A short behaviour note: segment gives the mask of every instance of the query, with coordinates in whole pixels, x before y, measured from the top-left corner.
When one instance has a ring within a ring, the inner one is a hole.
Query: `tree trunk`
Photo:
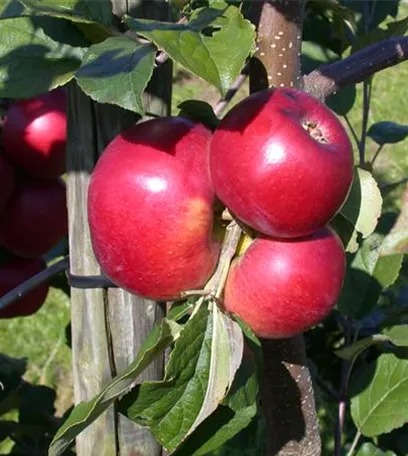
[[[120,289],[90,289],[82,290],[73,288],[71,298],[73,369],[75,402],[87,400],[99,393],[105,384],[133,361],[143,341],[152,328],[164,315],[164,308],[157,303],[132,296]],[[74,84],[69,87],[68,152],[68,200],[71,273],[81,275],[101,274],[93,254],[88,227],[86,199],[90,175],[97,160],[104,148],[119,132],[135,123],[138,119],[137,115],[114,106],[95,104]],[[115,412],[113,406],[77,438],[77,456],[161,456],[161,448],[148,431]],[[171,102],[171,63],[167,62],[156,71],[146,93],[145,100],[146,111],[155,115],[169,115]],[[167,4],[163,2],[124,0],[113,0],[114,11],[119,17],[125,13],[151,18],[167,19]],[[163,374],[163,358],[151,364],[137,381],[161,379]]]
[[[268,456],[319,456],[321,451],[321,446],[311,378],[306,363],[306,357],[303,336],[289,339],[262,341],[265,369],[261,394],[261,399],[268,430]],[[257,50],[255,58],[250,63],[250,91],[254,92],[269,87],[300,87],[302,81],[300,73],[300,59],[303,16],[305,0],[271,0],[263,2],[253,2],[249,13],[252,21],[258,25]]]

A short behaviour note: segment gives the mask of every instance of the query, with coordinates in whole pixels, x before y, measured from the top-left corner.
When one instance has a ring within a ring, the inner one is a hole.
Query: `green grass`
[[[57,389],[58,399],[56,406],[59,414],[63,413],[72,403],[71,356],[71,352],[65,341],[65,329],[69,321],[69,301],[65,294],[58,290],[52,288],[43,307],[35,314],[31,316],[11,319],[0,320],[0,352],[12,357],[28,359],[27,370],[23,378],[32,383],[46,385]]]

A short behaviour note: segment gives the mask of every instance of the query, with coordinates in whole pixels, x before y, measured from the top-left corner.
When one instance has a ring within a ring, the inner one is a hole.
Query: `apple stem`
[[[228,209],[226,209],[222,212],[221,219],[227,221],[232,221],[234,220],[231,214]]]
[[[384,145],[385,144],[381,144],[378,148],[373,157],[371,161],[371,166],[373,166],[380,152],[381,152]]]
[[[181,293],[181,299],[185,299],[189,297],[202,296],[207,296],[209,293],[209,291],[204,289],[194,289],[192,290],[188,290]]]
[[[220,300],[228,275],[231,262],[235,254],[242,232],[240,226],[234,221],[232,221],[227,228],[225,237],[222,245],[221,252],[217,267],[215,272],[207,284],[205,288],[217,301]]]
[[[35,275],[7,293],[0,300],[0,311],[8,307],[16,301],[21,298],[25,296],[34,289],[43,283],[48,281],[53,277],[67,270],[69,266],[69,260],[68,255],[61,260],[53,264],[47,268]]]

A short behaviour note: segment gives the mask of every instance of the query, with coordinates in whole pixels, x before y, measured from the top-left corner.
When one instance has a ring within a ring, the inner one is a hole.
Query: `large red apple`
[[[277,239],[261,237],[254,240],[242,256],[234,261],[227,280],[224,296],[224,305],[226,310],[238,316],[249,325],[257,336],[264,338],[286,338],[294,336],[305,331],[325,318],[333,308],[340,294],[345,272],[345,256],[342,244],[338,236],[328,228],[324,228],[310,236],[297,239]]]
[[[52,179],[38,179],[26,176],[19,176],[15,190],[6,208],[0,215],[0,244],[12,253],[19,256],[32,258],[43,255],[48,251],[67,234],[68,228],[66,201],[66,191],[64,182],[60,178]]]
[[[4,156],[0,149],[0,212],[5,208],[12,194],[14,188],[15,180],[15,174],[13,168]]]
[[[353,175],[353,163],[352,146],[345,130],[340,122],[328,107],[304,92],[294,89],[280,88],[266,90],[253,94],[234,107],[221,122],[212,139],[210,159],[211,172],[216,193],[226,206],[241,220],[255,229],[269,236],[288,238],[307,235],[324,226],[339,210],[348,194]]]
[[[5,262],[0,268],[0,298],[10,291],[46,268],[46,264],[42,258],[28,259],[13,257]],[[48,283],[43,283],[31,291],[25,296],[4,309],[0,309],[0,318],[10,318],[31,315],[37,311],[43,304],[47,296],[49,288]]]
[[[212,236],[214,194],[209,169],[209,145],[211,134],[203,125],[194,123],[186,119],[169,117],[151,120],[137,125],[118,136],[107,146],[92,175],[88,195],[88,209],[91,238],[96,257],[106,275],[116,284],[132,293],[158,300],[171,300],[179,298],[181,291],[203,287],[214,270],[219,252],[219,242]]]
[[[58,89],[31,99],[16,101],[8,111],[2,134],[4,148],[11,162],[16,166],[32,176],[44,178],[54,178],[64,173],[65,167],[66,132],[67,125],[66,112],[66,89]]]

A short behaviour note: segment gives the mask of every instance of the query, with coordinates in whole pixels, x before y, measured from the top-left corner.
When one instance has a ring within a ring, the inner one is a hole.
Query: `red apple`
[[[13,168],[4,156],[0,150],[0,208],[0,212],[5,208],[12,194],[14,188],[15,180],[15,174]]]
[[[46,264],[42,258],[26,259],[16,257],[8,259],[0,268],[0,298],[10,291],[46,268]],[[48,283],[43,283],[31,291],[25,296],[16,301],[6,308],[0,310],[0,318],[9,318],[32,315],[42,306],[47,296],[49,288]]]
[[[221,122],[214,135],[211,143],[210,164],[215,191],[224,204],[240,219],[253,228],[269,236],[287,238],[307,235],[324,226],[341,207],[348,194],[353,176],[353,161],[352,146],[345,130],[340,122],[328,107],[306,93],[294,89],[280,88],[266,90],[253,94],[234,107]]]
[[[204,126],[186,119],[169,117],[151,120],[137,125],[117,136],[107,147],[92,174],[88,196],[88,208],[90,232],[95,255],[105,274],[117,285],[135,294],[158,300],[171,300],[179,298],[181,291],[203,287],[214,270],[219,252],[219,243],[212,236],[214,194],[209,169],[209,145],[211,134]]]
[[[23,257],[35,257],[43,255],[48,251],[67,234],[68,228],[66,201],[66,191],[64,182],[60,179],[38,179],[26,176],[20,176],[17,181],[15,190],[7,206],[0,216],[0,244],[13,254]]]
[[[225,287],[224,304],[226,310],[236,315],[249,325],[257,336],[264,338],[286,338],[294,336],[305,331],[325,318],[333,308],[341,292],[345,271],[345,254],[339,237],[330,229],[324,228],[310,236],[296,239],[278,239],[259,237],[252,242],[244,254],[233,262]]]
[[[17,101],[8,111],[2,134],[4,148],[11,162],[16,166],[32,176],[44,178],[54,178],[64,173],[65,167],[66,132],[67,123],[66,116],[66,89],[58,89],[31,99]]]

